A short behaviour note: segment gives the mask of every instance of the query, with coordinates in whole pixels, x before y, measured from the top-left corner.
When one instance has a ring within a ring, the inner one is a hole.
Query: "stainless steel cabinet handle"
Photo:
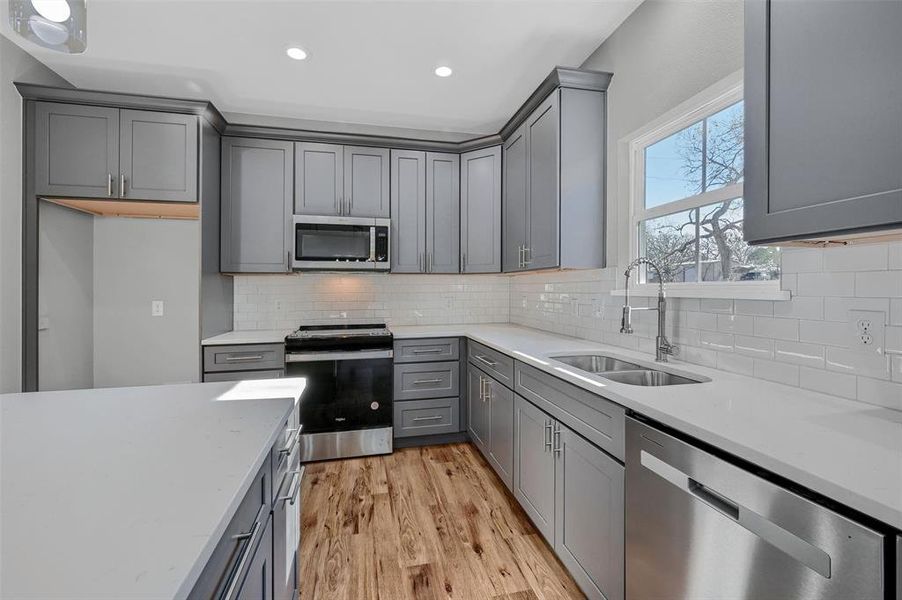
[[[552,424],[551,420],[546,420],[544,427],[544,431],[545,437],[544,447],[545,451],[552,451]]]
[[[433,384],[442,383],[443,380],[439,378],[434,378],[430,379],[426,379],[416,380],[411,383],[415,385],[424,384]]]
[[[229,362],[252,361],[261,360],[265,359],[263,355],[248,355],[244,356],[228,356],[224,359]]]
[[[467,255],[465,251],[462,256],[462,261],[461,272],[465,272],[466,271],[467,261]]]
[[[481,355],[475,355],[474,357],[478,360],[489,366],[493,368],[497,366],[497,362],[494,362],[489,360],[483,356]]]
[[[291,505],[295,504],[295,497],[303,475],[304,467],[300,469],[289,473],[292,477],[292,482],[286,495],[278,497],[276,501],[288,501]]]
[[[112,173],[108,173],[107,190],[108,196],[112,198],[113,192],[113,178]]]
[[[257,514],[254,524],[249,532],[231,536],[234,541],[245,542],[240,559],[228,583],[225,594],[222,596],[223,600],[234,600],[237,596],[240,589],[240,583],[244,580],[247,570],[250,565],[250,559],[262,533],[262,524],[268,512],[269,507],[267,502],[262,505]]]
[[[299,442],[300,440],[300,428],[286,430],[295,434],[284,447],[279,450],[279,455],[290,455]]]
[[[522,268],[523,266],[523,247],[522,245],[518,245],[518,268]]]
[[[126,197],[126,178],[124,174],[120,176],[120,187],[119,194],[120,192],[120,197]]]
[[[412,419],[414,422],[429,421],[439,420],[443,418],[440,414],[435,416],[425,417],[416,417]]]
[[[484,378],[481,374],[479,377],[479,394],[480,400],[484,402],[485,400],[485,388],[484,384],[485,382]]]
[[[532,262],[532,250],[530,247],[524,246],[524,267],[529,266]]]
[[[561,432],[559,423],[555,422],[553,432],[554,443],[553,448],[553,453],[559,456],[562,451],[561,442]]]
[[[411,350],[411,354],[428,354],[439,353],[443,352],[443,348],[434,348],[430,349],[417,349]]]

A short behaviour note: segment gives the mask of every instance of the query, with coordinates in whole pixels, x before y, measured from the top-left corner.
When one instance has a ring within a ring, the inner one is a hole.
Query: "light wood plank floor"
[[[309,464],[304,478],[302,520],[303,531],[300,558],[301,599],[376,599],[391,600],[443,598],[533,600],[584,597],[520,507],[475,448],[467,443],[397,450],[393,455]]]

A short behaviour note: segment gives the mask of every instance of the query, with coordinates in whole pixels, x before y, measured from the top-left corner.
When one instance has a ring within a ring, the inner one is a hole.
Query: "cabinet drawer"
[[[430,398],[439,398],[455,396],[459,395],[459,363],[455,361],[419,364],[400,364],[394,366],[394,400],[399,401]]]
[[[284,377],[284,369],[273,369],[272,370],[252,371],[225,371],[221,372],[205,373],[203,377],[203,382],[212,382],[235,381],[246,380],[269,379],[280,378]]]
[[[507,387],[513,389],[513,370],[514,360],[506,355],[502,353],[471,340],[468,344],[468,360],[472,363],[489,374],[495,379]]]
[[[253,370],[276,369],[284,369],[284,344],[249,344],[247,345],[215,346],[204,347],[204,372]]]
[[[222,597],[230,585],[235,569],[245,554],[250,553],[248,560],[253,553],[256,545],[267,524],[270,508],[271,488],[271,464],[268,456],[218,543],[188,598],[200,600]],[[243,539],[237,539],[233,537],[254,532],[256,535]]]
[[[406,363],[459,360],[459,338],[433,338],[431,339],[394,340],[394,363]]]
[[[619,460],[624,461],[625,417],[625,409],[619,405],[570,384],[523,363],[516,362],[514,391],[522,396]]]
[[[453,433],[459,431],[459,398],[445,398],[396,402],[394,406],[394,437],[398,438],[415,436]]]

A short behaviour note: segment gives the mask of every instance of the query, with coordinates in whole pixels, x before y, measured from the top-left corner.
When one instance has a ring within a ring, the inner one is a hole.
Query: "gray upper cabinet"
[[[514,422],[515,426],[513,491],[514,495],[548,543],[554,546],[555,502],[555,464],[553,448],[553,421],[550,417],[520,396],[514,395]]]
[[[553,268],[598,268],[604,266],[605,213],[605,91],[561,87],[555,89],[536,105],[520,126],[507,135],[504,146],[503,221],[504,225],[503,270],[507,272]]]
[[[527,176],[528,194],[528,237],[525,254],[525,266],[530,269],[539,269],[559,266],[559,236],[560,190],[559,180],[560,160],[560,140],[559,95],[554,92],[527,120],[525,130],[529,158]],[[603,169],[604,164],[598,164],[594,168]]]
[[[111,108],[38,102],[35,111],[35,194],[42,196],[98,198],[118,197],[119,155],[119,109]]]
[[[460,155],[460,217],[461,273],[495,273],[501,271],[501,231],[502,153],[500,145]]]
[[[460,157],[456,154],[438,153],[428,152],[426,156],[426,211],[426,271],[432,273],[458,273],[460,269]]]
[[[315,143],[295,143],[295,171],[296,183],[294,195],[294,214],[329,216],[336,216],[344,214],[345,206],[343,195],[343,171],[344,149],[339,145]]]
[[[800,2],[788,0],[766,0],[745,3],[745,143],[744,232],[747,242],[762,243],[860,233],[902,226],[902,55],[902,2],[862,2],[855,0],[824,2]]]
[[[399,273],[419,273],[425,271],[426,221],[425,183],[426,173],[426,158],[424,152],[400,150],[391,150],[391,212],[393,216],[391,220],[391,271]]]
[[[119,198],[161,201],[193,202],[197,200],[198,186],[198,117],[194,115],[175,114],[133,110],[120,110],[120,124],[119,163],[120,167]]]
[[[198,197],[198,150],[199,118],[195,115],[39,102],[35,112],[35,187],[37,195],[55,197],[107,198],[163,201],[196,202]]]
[[[222,141],[221,271],[237,273],[286,272],[290,270],[290,229],[293,181],[293,143],[282,141],[224,137]]]
[[[345,146],[343,163],[344,179],[345,215],[357,217],[390,218],[389,173],[389,150],[384,148]]]
[[[624,533],[624,466],[564,426],[559,424],[556,443],[557,455],[555,490],[555,552],[589,598],[596,600],[622,600],[625,594],[624,579],[625,546]]]
[[[528,236],[527,155],[525,128],[521,126],[505,143],[503,149],[503,232],[503,272],[513,272],[526,269],[523,258]]]

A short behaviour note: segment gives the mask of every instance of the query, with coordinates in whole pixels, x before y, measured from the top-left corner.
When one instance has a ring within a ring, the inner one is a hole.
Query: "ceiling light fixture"
[[[308,53],[303,49],[299,47],[290,47],[286,50],[286,54],[291,58],[299,61],[304,60],[308,57]]]
[[[447,66],[438,66],[434,72],[436,76],[444,78],[451,76],[453,72],[451,68]]]
[[[73,54],[83,53],[86,48],[86,23],[86,0],[9,0],[9,11],[8,18],[11,29],[24,38],[37,45],[59,52]]]

